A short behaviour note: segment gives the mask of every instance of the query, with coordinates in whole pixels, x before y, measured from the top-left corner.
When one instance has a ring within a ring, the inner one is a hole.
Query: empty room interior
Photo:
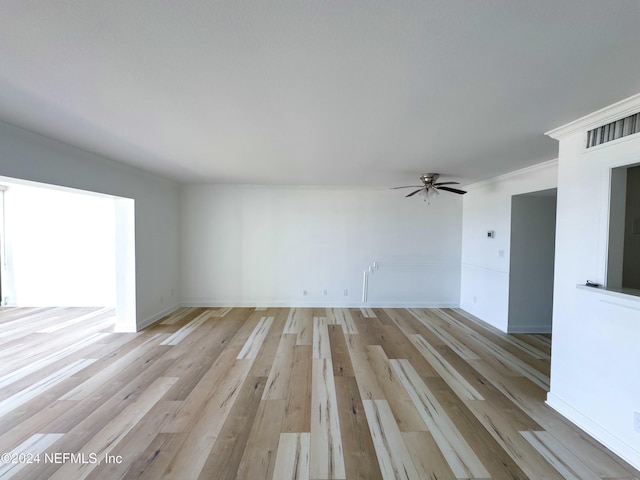
[[[0,37],[0,479],[493,479],[640,480],[640,3],[636,0],[489,0],[329,2],[294,1],[68,2],[36,0],[2,2]]]

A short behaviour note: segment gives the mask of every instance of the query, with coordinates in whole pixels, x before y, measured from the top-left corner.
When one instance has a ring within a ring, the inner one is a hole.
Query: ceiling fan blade
[[[437,186],[446,185],[461,184],[458,182],[438,182],[440,183],[435,183],[432,185]]]
[[[395,189],[410,188],[423,188],[423,186],[400,186],[398,187],[391,187],[391,189]]]
[[[436,188],[443,190],[448,191],[459,194],[464,194],[468,192],[462,190],[444,186],[441,186]]]
[[[419,189],[407,195],[406,196],[406,197],[410,197],[416,194],[424,189],[425,188],[419,188]]]

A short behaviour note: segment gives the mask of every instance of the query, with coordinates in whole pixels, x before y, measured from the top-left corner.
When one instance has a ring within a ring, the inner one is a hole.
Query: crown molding
[[[636,113],[640,110],[640,93],[632,96],[585,116],[547,132],[544,134],[556,140],[560,140],[565,137],[580,132],[586,132],[592,129]]]
[[[542,162],[510,172],[485,180],[464,186],[468,191],[507,180],[511,178],[533,173],[537,171],[549,168],[557,168],[558,162],[558,158]]]

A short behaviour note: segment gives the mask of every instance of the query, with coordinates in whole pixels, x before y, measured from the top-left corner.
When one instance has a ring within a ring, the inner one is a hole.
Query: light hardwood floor
[[[639,473],[543,404],[549,383],[550,337],[542,335],[505,335],[458,309],[391,309],[183,308],[140,333],[113,333],[113,312],[105,309],[1,309],[0,314],[0,452],[9,463],[0,463],[0,479],[234,479],[362,479],[391,478],[416,479],[640,479]]]

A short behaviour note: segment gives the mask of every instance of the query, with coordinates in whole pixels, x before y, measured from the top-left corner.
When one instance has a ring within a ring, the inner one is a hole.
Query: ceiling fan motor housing
[[[427,174],[422,174],[420,177],[421,180],[425,185],[434,183],[439,177],[439,174],[433,173],[425,173]]]

